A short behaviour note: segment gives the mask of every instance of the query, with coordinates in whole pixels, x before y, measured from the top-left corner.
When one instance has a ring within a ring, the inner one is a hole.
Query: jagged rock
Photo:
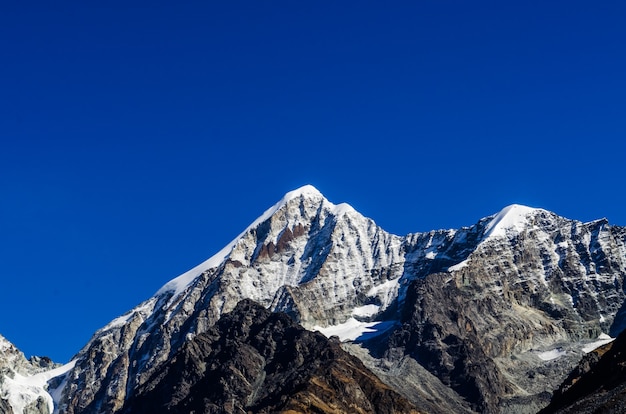
[[[610,228],[604,220],[586,224],[567,220],[545,211],[535,210],[526,216],[527,223],[496,238],[488,238],[479,244],[462,264],[455,266],[451,272],[432,274],[425,278],[415,280],[407,291],[401,327],[391,334],[384,348],[384,358],[393,361],[395,355],[409,355],[464,397],[478,412],[536,412],[549,401],[549,389],[554,388],[582,355],[582,344],[623,324],[620,316],[614,318],[624,301],[624,228]],[[559,359],[547,360],[541,358],[544,352],[560,348]],[[493,219],[483,227],[486,234]]]
[[[223,313],[232,310],[241,299],[250,298],[274,310],[286,311],[306,327],[333,325],[350,317],[354,308],[373,303],[383,311],[392,305],[399,286],[397,282],[402,273],[401,238],[387,233],[346,205],[332,205],[316,189],[307,188],[289,194],[245,231],[222,253],[165,286],[152,298],[97,332],[89,343],[80,351],[75,369],[70,374],[71,379],[64,393],[63,403],[69,413],[85,413],[116,412],[128,392],[143,384],[160,364],[168,360],[189,337],[207,331]],[[391,281],[388,287],[367,295],[368,291]]]
[[[224,314],[214,327],[187,342],[174,357],[153,374],[128,401],[122,412],[132,414],[165,412],[170,413],[230,413],[245,412],[264,413],[287,412],[350,413],[418,413],[412,405],[373,375],[359,360],[342,350],[338,341],[328,339],[319,333],[307,331],[284,314],[271,312],[250,300],[242,300],[231,313]]]
[[[33,357],[27,360],[22,352],[17,349],[13,344],[0,335],[0,413],[7,414],[51,414],[51,398],[47,391],[47,386],[43,383],[23,381],[25,379],[55,368],[59,366],[46,357]]]
[[[250,298],[273,311],[285,312],[308,329],[318,329],[330,335],[351,325],[360,333],[343,339],[356,339],[361,348],[350,347],[374,372],[416,403],[424,394],[402,384],[414,384],[418,390],[434,390],[433,406],[448,398],[450,407],[491,412],[533,413],[548,403],[550,393],[579,361],[582,347],[603,332],[615,335],[626,326],[624,279],[626,275],[626,228],[610,226],[605,219],[583,224],[546,211],[513,205],[466,228],[400,236],[390,235],[347,205],[333,205],[311,186],[289,193],[214,257],[164,286],[156,295],[100,330],[78,354],[75,367],[68,375],[60,403],[60,413],[77,414],[115,413],[191,340],[211,330],[215,323],[243,299]],[[378,332],[365,334],[368,327]]]
[[[540,414],[548,414],[557,413],[561,414],[578,413],[584,414],[593,413],[620,414],[626,412],[626,332],[623,332],[611,343],[601,347],[586,355],[555,392],[549,405]]]

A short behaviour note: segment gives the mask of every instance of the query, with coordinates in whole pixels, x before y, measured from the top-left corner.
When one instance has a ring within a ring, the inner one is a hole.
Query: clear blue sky
[[[4,2],[0,16],[1,61],[0,66],[0,259],[3,297],[0,303],[0,332],[29,355],[47,355],[60,362],[69,360],[99,327],[152,295],[165,282],[213,255],[288,190],[312,183],[334,203],[347,202],[395,234],[468,226],[514,202],[544,208],[582,222],[606,216],[613,224],[625,225],[626,85],[626,4],[622,1],[429,1],[395,2],[209,1],[173,2]]]

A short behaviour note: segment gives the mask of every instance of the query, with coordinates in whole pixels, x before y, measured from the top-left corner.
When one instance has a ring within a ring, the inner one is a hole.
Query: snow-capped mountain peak
[[[169,292],[173,292],[174,297],[180,293],[196,278],[204,272],[210,269],[217,267],[227,259],[235,246],[246,234],[268,220],[279,211],[292,201],[300,199],[307,199],[325,205],[331,214],[338,217],[343,215],[348,212],[357,212],[349,204],[343,203],[336,205],[330,202],[323,196],[321,192],[311,185],[306,185],[289,192],[284,195],[281,200],[268,209],[235,238],[217,253],[205,261],[177,277],[164,285],[156,294],[157,296]]]
[[[524,229],[528,223],[528,218],[541,209],[539,209],[517,204],[513,204],[504,208],[494,216],[491,220],[485,227],[484,234],[484,238],[503,237],[509,234],[518,233]]]
[[[139,389],[186,343],[208,331],[225,314],[233,310],[240,301],[249,298],[272,311],[283,311],[306,328],[358,342],[374,338],[388,348],[391,364],[404,360],[395,350],[414,356],[432,346],[432,356],[459,348],[428,337],[427,332],[444,332],[460,344],[470,335],[476,342],[460,357],[453,352],[449,358],[488,361],[487,369],[471,381],[499,368],[490,358],[511,362],[510,355],[521,354],[524,362],[541,366],[547,356],[559,355],[550,351],[587,337],[592,340],[601,332],[608,332],[623,303],[623,277],[626,267],[626,230],[571,221],[544,210],[514,204],[468,227],[399,236],[389,234],[347,204],[331,204],[315,187],[307,185],[285,194],[217,254],[163,286],[156,295],[98,331],[77,356],[75,367],[70,372],[59,403],[64,414],[120,413],[125,400]],[[496,398],[506,391],[481,385],[481,398],[472,403],[489,405],[491,412],[496,412]],[[519,376],[521,392],[539,393],[545,391],[523,381],[528,377],[524,367],[512,362],[510,368]],[[442,359],[432,373],[448,379],[447,360]],[[494,326],[518,328],[513,336],[501,329],[496,337],[491,332]],[[565,316],[578,324],[563,326],[555,319]],[[539,358],[528,353],[540,346]],[[433,327],[424,332],[425,320]],[[412,345],[424,339],[419,350]],[[493,384],[500,384],[501,377],[495,378]],[[622,326],[622,316],[615,324]]]
[[[302,196],[324,197],[320,191],[312,185],[308,184],[303,186],[289,192],[285,194],[285,196],[280,200],[279,204],[287,202],[295,198]]]

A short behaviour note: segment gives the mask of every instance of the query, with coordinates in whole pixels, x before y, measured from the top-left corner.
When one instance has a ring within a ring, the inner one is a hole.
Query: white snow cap
[[[510,233],[518,233],[523,230],[527,222],[527,218],[536,212],[541,210],[517,204],[513,204],[506,207],[494,216],[485,228],[484,236],[485,238],[494,237],[503,237]]]
[[[311,185],[305,185],[295,190],[291,191],[284,195],[284,196],[278,204],[283,204],[291,200],[299,197],[303,195],[316,196],[323,197],[322,193],[318,189]]]
[[[324,199],[328,206],[333,209],[333,214],[339,216],[349,211],[355,211],[352,207],[347,204],[334,205],[326,200],[322,194],[313,185],[305,185],[297,189],[286,193],[279,202],[267,210],[233,240],[217,253],[204,262],[165,284],[156,294],[157,295],[173,291],[175,296],[181,292],[197,277],[205,271],[209,269],[218,267],[228,256],[240,238],[241,238],[249,231],[268,219],[280,209],[292,200],[300,198],[301,196]]]

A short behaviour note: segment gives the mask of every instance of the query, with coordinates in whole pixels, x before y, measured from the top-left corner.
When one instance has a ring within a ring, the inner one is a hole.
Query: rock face
[[[127,402],[122,413],[133,414],[164,412],[173,413],[233,413],[244,412],[265,413],[288,412],[349,413],[418,413],[412,405],[373,375],[358,359],[342,350],[338,341],[328,339],[319,333],[307,331],[283,313],[272,313],[250,300],[243,300],[229,313],[223,315],[214,327],[185,343],[170,361],[160,367],[148,381],[143,384]]]
[[[76,365],[68,374],[58,407],[61,414],[117,413],[140,392],[146,394],[171,360],[207,341],[216,322],[244,299],[252,299],[272,311],[282,311],[305,327],[355,342],[343,346],[359,358],[380,378],[418,406],[430,412],[536,412],[548,403],[550,394],[583,356],[582,348],[604,332],[615,335],[625,327],[626,228],[610,226],[605,219],[583,224],[543,210],[514,205],[467,228],[397,236],[391,235],[347,205],[330,203],[310,185],[287,194],[217,255],[165,285],[156,295],[100,330],[76,356]]]
[[[408,290],[402,316],[402,326],[393,332],[383,349],[384,358],[393,360],[398,353],[409,355],[457,392],[479,412],[535,412],[548,402],[550,390],[556,387],[582,355],[583,344],[597,338],[601,332],[619,332],[624,325],[623,314],[619,312],[624,302],[625,253],[623,228],[612,228],[603,220],[585,224],[567,220],[542,210],[531,210],[523,214],[523,223],[516,221],[516,227],[507,227],[497,238],[492,235],[495,219],[478,223],[479,233],[487,234],[464,262],[453,267],[451,272],[432,274],[424,278],[416,278]]]
[[[28,378],[57,367],[49,358],[34,357],[29,360],[11,343],[0,335],[0,413],[13,414],[51,414],[53,407],[51,398],[43,385],[45,381],[40,385],[36,382],[28,381]]]
[[[129,393],[145,382],[160,365],[171,357],[185,341],[210,328],[224,312],[231,311],[240,300],[250,298],[273,310],[285,311],[306,327],[334,325],[349,318],[355,308],[371,303],[382,312],[394,304],[403,270],[401,253],[402,239],[387,233],[346,205],[332,205],[315,189],[307,187],[288,194],[247,229],[223,251],[198,267],[167,284],[152,298],[100,330],[78,355],[76,368],[70,373],[70,381],[61,404],[61,411],[69,413],[112,413],[120,409]]]
[[[549,406],[542,410],[540,414],[593,413],[620,414],[626,412],[626,332],[623,332],[611,343],[599,348],[585,356],[555,392]]]

